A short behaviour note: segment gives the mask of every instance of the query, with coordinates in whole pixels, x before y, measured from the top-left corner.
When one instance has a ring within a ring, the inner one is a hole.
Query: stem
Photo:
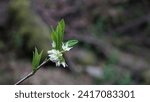
[[[16,83],[13,85],[19,85],[20,84],[35,74],[41,67],[42,66],[45,64],[50,60],[46,58],[43,62],[44,63],[42,63],[38,66],[36,71],[33,71],[31,72],[20,80]]]

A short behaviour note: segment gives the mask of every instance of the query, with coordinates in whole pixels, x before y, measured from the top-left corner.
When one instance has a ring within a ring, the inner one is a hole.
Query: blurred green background
[[[69,85],[78,84],[115,84],[119,85],[142,84],[150,84],[150,18],[150,0],[0,0],[0,84],[13,84],[31,71],[31,67],[32,53],[36,45],[39,50],[44,49],[44,53],[43,58],[47,55],[47,50],[51,49],[50,32],[50,25],[55,27],[61,18],[64,18],[66,24],[65,31],[65,40],[71,39],[75,39],[79,40],[79,44],[73,49],[70,52],[66,53],[66,59],[69,66],[68,68],[57,68],[54,63],[49,63],[44,66],[34,76],[27,80],[21,84],[34,84],[32,85],[40,84],[57,85],[65,84]]]

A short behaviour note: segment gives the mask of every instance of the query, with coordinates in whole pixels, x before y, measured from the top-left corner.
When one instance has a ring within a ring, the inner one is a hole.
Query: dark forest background
[[[44,49],[44,56],[47,56],[47,50],[52,48],[51,47],[49,39],[50,35],[50,26],[56,26],[60,19],[64,18],[66,24],[65,33],[65,40],[72,39],[78,39],[79,43],[76,47],[66,54],[67,62],[69,66],[68,68],[57,68],[54,63],[49,63],[41,69],[31,78],[25,81],[23,84],[122,84],[150,84],[150,14],[150,0],[0,0],[0,84],[13,84],[31,71],[31,67],[32,53],[36,45],[37,49]]]

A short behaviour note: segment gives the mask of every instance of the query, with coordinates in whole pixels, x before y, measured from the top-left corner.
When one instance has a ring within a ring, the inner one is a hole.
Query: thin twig
[[[44,63],[42,63],[38,66],[36,71],[33,71],[31,72],[20,80],[16,83],[13,85],[18,85],[25,81],[27,79],[34,75],[41,67],[42,66],[50,60],[46,58],[43,62]]]

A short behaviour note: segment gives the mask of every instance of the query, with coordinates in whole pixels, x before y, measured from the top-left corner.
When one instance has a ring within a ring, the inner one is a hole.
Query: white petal
[[[56,61],[56,66],[60,66],[60,61],[58,61],[57,63]]]
[[[61,63],[63,66],[64,67],[68,66],[67,65],[64,61]]]
[[[65,45],[63,42],[62,47],[62,48],[64,51],[68,51],[73,47],[69,47],[67,42]]]
[[[51,58],[50,56],[50,60],[53,62],[57,62],[59,60],[56,58]]]
[[[49,49],[48,54],[52,54],[56,53],[57,50],[53,49],[51,50],[50,51]]]
[[[56,46],[55,42],[53,40],[52,45],[52,47],[55,48]]]

